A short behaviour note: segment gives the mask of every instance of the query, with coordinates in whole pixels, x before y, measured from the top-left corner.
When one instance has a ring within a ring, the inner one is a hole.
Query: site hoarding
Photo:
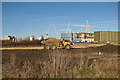
[[[94,32],[94,40],[97,41],[114,41],[112,42],[116,41],[120,41],[118,34],[120,34],[120,32],[118,31],[98,31]]]

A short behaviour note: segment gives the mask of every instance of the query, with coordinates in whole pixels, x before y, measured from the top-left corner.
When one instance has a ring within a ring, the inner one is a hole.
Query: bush
[[[36,40],[32,41],[28,40],[22,40],[18,42],[19,41],[15,42],[14,42],[10,40],[2,40],[2,47],[11,47],[24,46],[41,46],[42,45],[41,42],[43,40]]]

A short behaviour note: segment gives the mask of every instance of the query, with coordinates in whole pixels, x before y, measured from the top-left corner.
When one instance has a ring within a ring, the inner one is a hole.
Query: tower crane
[[[70,25],[71,24],[68,24],[68,28],[67,29],[59,30],[60,31],[67,31],[65,32],[70,33],[74,30],[76,29],[69,29]]]
[[[65,32],[70,33],[73,32],[71,31],[76,29],[71,29],[70,30],[70,25],[71,25],[69,20],[68,28],[67,29],[59,30],[60,31],[67,31]]]
[[[72,31],[76,29],[70,29],[70,23],[69,21],[68,28],[63,30],[58,30],[61,31],[67,31],[64,33],[71,33],[71,39],[73,42],[74,34],[73,35],[74,32]]]
[[[87,34],[89,31],[89,26],[87,18],[86,20],[86,24],[88,25],[73,25],[71,26],[81,27],[85,27],[86,29],[86,36],[85,36],[87,39]]]

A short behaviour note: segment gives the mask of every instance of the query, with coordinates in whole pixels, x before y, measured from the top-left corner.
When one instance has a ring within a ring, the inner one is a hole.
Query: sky
[[[116,2],[3,2],[2,5],[2,34],[3,36],[8,35],[13,35],[19,38],[21,37],[23,38],[25,37],[35,35],[33,36],[38,37],[42,35],[45,37],[46,37],[46,32],[48,32],[48,29],[50,24],[54,24],[57,31],[57,33],[56,33],[54,28],[52,25],[50,28],[48,33],[50,37],[57,37],[56,34],[59,34],[60,34],[61,30],[66,29],[67,29],[69,23],[70,21],[70,29],[75,29],[74,32],[85,32],[85,28],[77,27],[71,25],[86,25],[86,19],[87,19],[89,24],[90,28],[89,27],[90,32],[99,31],[118,31],[118,3]]]

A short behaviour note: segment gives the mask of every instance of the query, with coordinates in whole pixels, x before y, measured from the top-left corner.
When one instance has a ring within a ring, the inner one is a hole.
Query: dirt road
[[[91,43],[75,43],[74,47],[72,48],[82,48],[95,47],[107,45],[105,43],[103,44],[104,43],[99,44]],[[9,50],[22,49],[44,49],[44,47],[42,46],[36,46],[38,47],[35,46],[33,47],[6,47],[0,48],[0,50]]]
[[[41,46],[37,47],[8,47],[0,48],[0,50],[9,50],[22,49],[45,49]]]

